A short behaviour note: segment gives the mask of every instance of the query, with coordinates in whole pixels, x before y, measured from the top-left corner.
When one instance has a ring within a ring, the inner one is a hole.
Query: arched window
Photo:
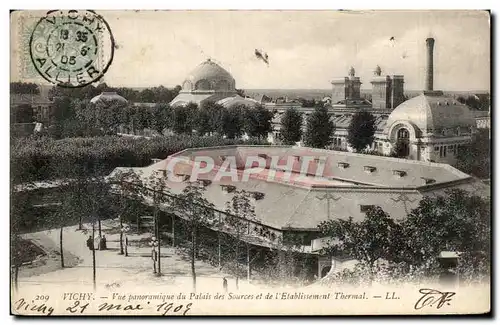
[[[397,137],[399,139],[408,139],[409,137],[409,132],[406,128],[402,128],[398,130]]]
[[[195,85],[195,90],[210,90],[211,88],[210,82],[207,80],[204,79],[197,81]]]

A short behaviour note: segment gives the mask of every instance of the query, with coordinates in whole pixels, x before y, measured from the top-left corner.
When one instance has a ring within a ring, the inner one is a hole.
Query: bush
[[[252,139],[246,141],[240,140],[223,139],[219,137],[203,137],[187,135],[175,135],[167,137],[160,137],[149,139],[142,138],[136,139],[113,136],[109,136],[86,138],[68,138],[57,140],[50,138],[35,138],[13,139],[11,145],[11,179],[14,184],[36,181],[80,176],[99,175],[108,175],[115,167],[142,167],[150,164],[152,158],[164,159],[169,155],[187,148],[219,146],[245,143],[246,144],[266,144],[266,142]]]

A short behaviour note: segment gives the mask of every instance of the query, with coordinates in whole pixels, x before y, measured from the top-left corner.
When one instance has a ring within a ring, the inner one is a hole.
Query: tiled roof
[[[348,128],[353,116],[352,114],[341,114],[343,115],[339,115],[335,116],[333,120],[337,128]],[[377,130],[382,131],[383,131],[386,125],[388,119],[388,115],[376,115],[375,118],[375,124],[377,128]]]
[[[407,209],[415,208],[423,196],[443,194],[448,187],[461,188],[478,194],[483,193],[487,195],[487,186],[465,174],[447,165],[441,164],[315,149],[280,146],[227,146],[223,147],[192,149],[184,150],[144,168],[136,168],[142,171],[142,178],[146,179],[158,170],[165,170],[172,160],[177,161],[173,172],[178,176],[182,174],[190,176],[195,157],[208,156],[212,158],[216,167],[221,166],[228,157],[234,157],[238,171],[237,179],[241,180],[247,157],[260,155],[264,159],[275,155],[281,157],[277,164],[285,164],[287,157],[321,156],[327,158],[325,173],[327,177],[318,180],[302,175],[305,179],[298,181],[292,177],[291,181],[284,178],[286,174],[280,171],[266,169],[258,174],[251,175],[247,181],[233,181],[229,176],[216,179],[217,169],[199,176],[198,179],[208,179],[204,196],[219,210],[225,211],[227,202],[232,198],[233,192],[223,190],[223,186],[232,186],[236,189],[262,193],[263,197],[254,201],[257,222],[279,229],[287,228],[309,230],[314,230],[320,222],[332,218],[347,217],[362,218],[364,214],[360,211],[359,204],[380,205],[394,218],[404,217]],[[172,194],[180,194],[187,182],[176,182],[170,179],[166,182]],[[434,180],[433,184],[425,184],[424,178]],[[275,179],[268,179],[269,173],[276,173]],[[316,167],[313,162],[309,172],[314,172]],[[298,165],[294,164],[293,170],[298,170]]]

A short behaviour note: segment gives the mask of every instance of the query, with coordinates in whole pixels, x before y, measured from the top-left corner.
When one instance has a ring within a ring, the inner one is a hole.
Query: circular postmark
[[[108,24],[101,16],[92,11],[86,10],[58,10],[48,12],[46,16],[40,19],[35,26],[31,35],[29,44],[31,61],[38,72],[44,79],[59,86],[71,88],[82,87],[97,81],[102,78],[111,64],[113,59],[115,44],[113,36]]]

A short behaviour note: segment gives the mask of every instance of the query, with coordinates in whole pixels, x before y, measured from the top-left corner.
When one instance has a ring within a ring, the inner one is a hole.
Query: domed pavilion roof
[[[229,92],[235,92],[235,80],[228,71],[227,71],[219,65],[210,59],[208,59],[195,68],[186,78],[182,86],[182,92],[202,91]]]
[[[94,97],[89,101],[94,104],[101,103],[106,105],[113,104],[120,104],[127,105],[128,101],[123,97],[119,95],[115,92],[102,92],[102,93]]]
[[[433,92],[426,92],[416,97],[410,99],[404,102],[394,109],[388,118],[386,125],[387,130],[395,123],[399,121],[407,121],[418,127],[419,131],[427,133],[437,133],[441,132],[445,129],[450,129],[459,127],[464,128],[476,127],[476,123],[469,109],[466,105],[460,103],[451,97],[445,96],[438,90]]]

